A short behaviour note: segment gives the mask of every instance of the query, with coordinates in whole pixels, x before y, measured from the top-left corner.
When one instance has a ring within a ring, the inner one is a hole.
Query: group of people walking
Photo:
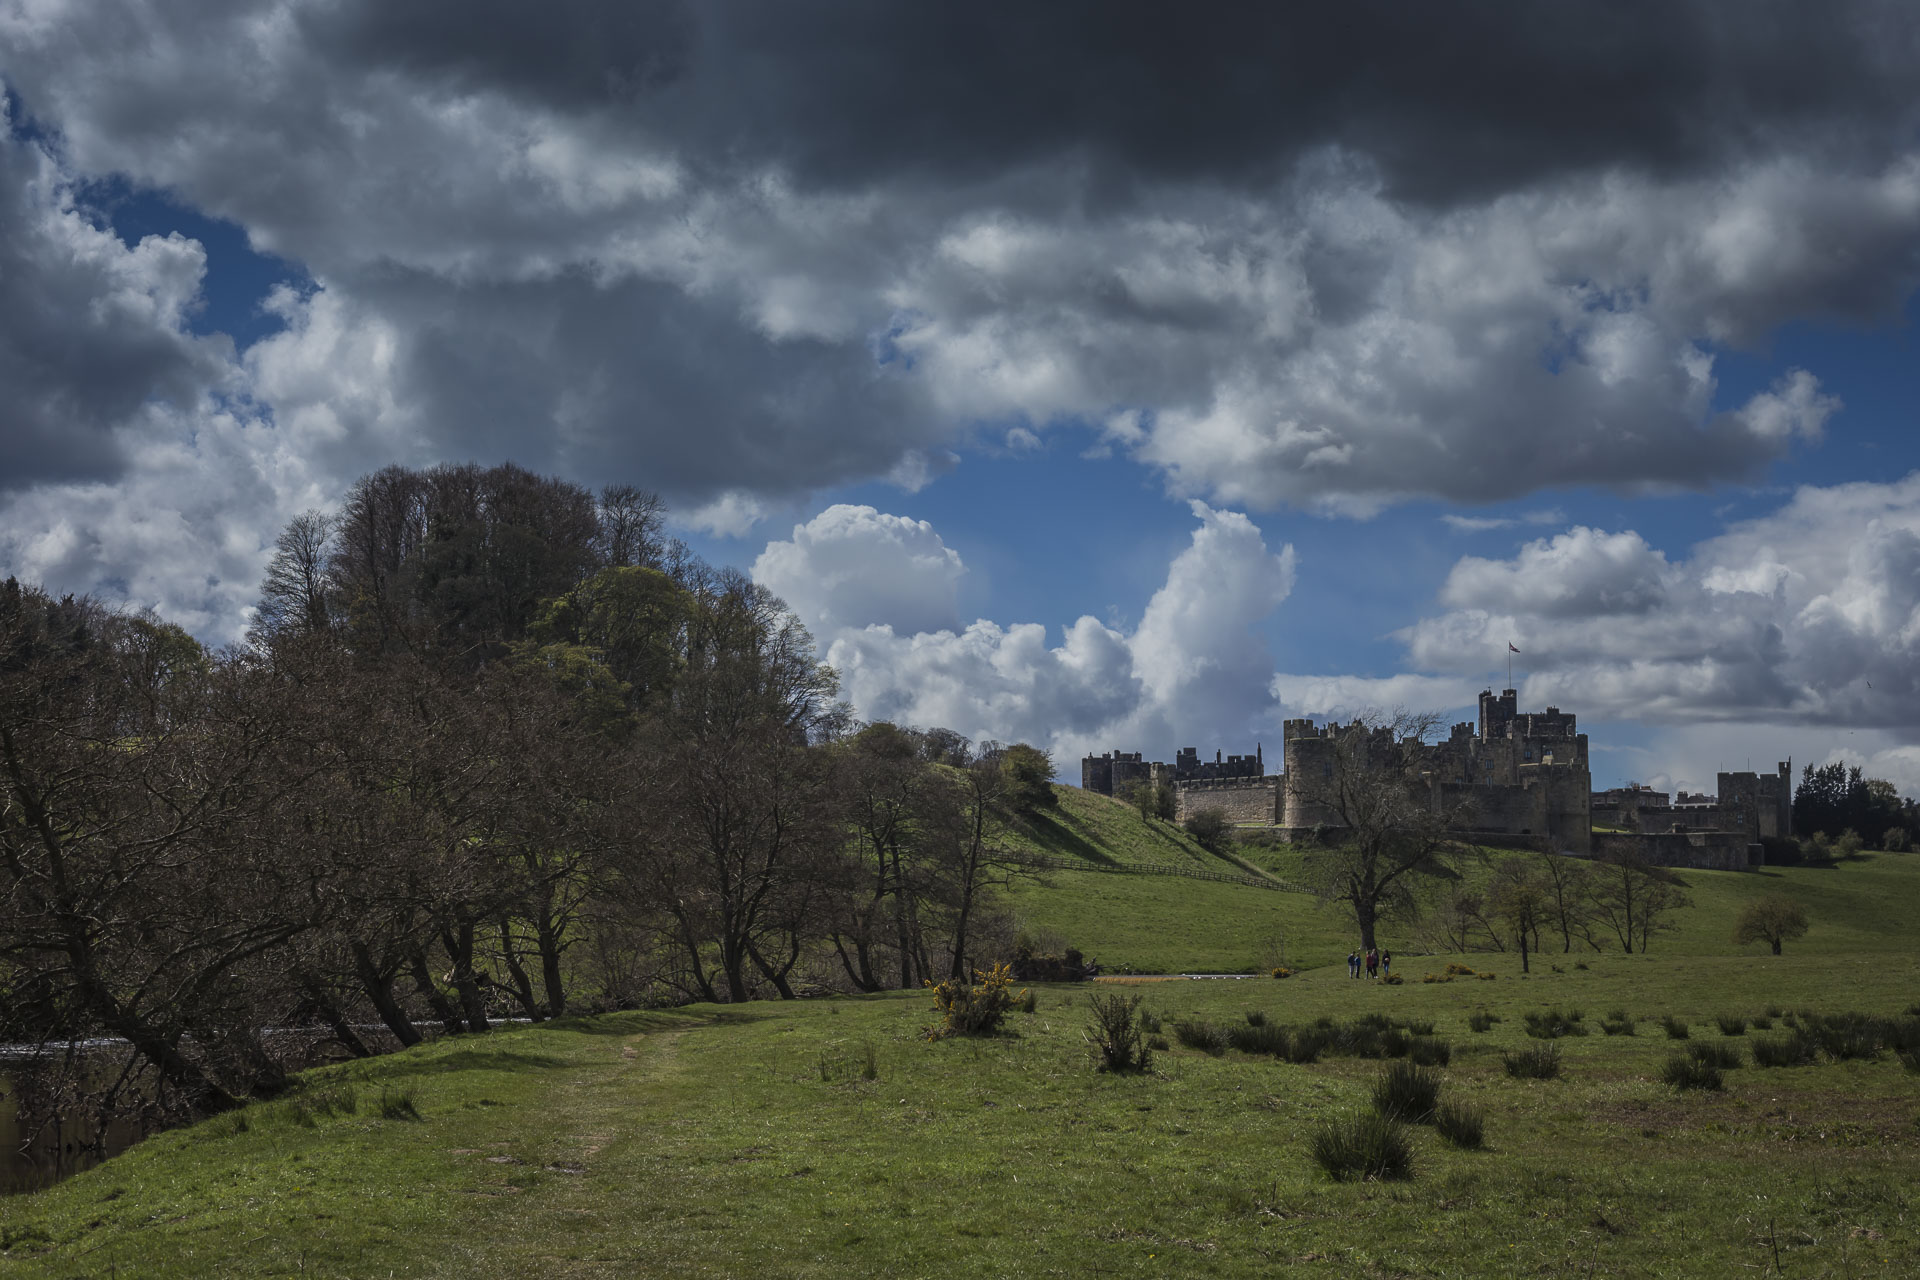
[[[1356,979],[1360,978],[1364,968],[1364,976],[1370,978],[1383,977],[1390,974],[1391,952],[1375,948],[1369,948],[1364,951],[1352,951],[1348,957],[1349,977]]]

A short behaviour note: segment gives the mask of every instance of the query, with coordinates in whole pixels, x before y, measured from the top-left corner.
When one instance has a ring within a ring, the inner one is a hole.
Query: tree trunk
[[[1776,938],[1771,941],[1772,954],[1777,956],[1782,954],[1782,939]]]
[[[549,1016],[557,1018],[563,1016],[567,1007],[562,961],[561,929],[555,925],[550,911],[544,905],[537,921],[537,937],[542,969],[542,983],[546,996]]]
[[[396,999],[392,990],[393,970],[376,967],[365,945],[357,942],[352,947],[356,975],[369,1000],[384,1023],[404,1048],[419,1043],[422,1037]]]
[[[407,963],[418,990],[435,1014],[442,1022],[448,1034],[458,1035],[466,1029],[457,1011],[434,981],[423,953],[417,950],[410,955]]]
[[[472,922],[461,922],[452,933],[443,933],[442,940],[453,962],[451,978],[464,1010],[468,1028],[475,1032],[486,1032],[490,1027],[477,973],[473,965],[475,931]]]
[[[503,915],[498,923],[502,945],[503,962],[507,968],[511,983],[511,990],[529,1019],[536,1022],[543,1019],[544,1012],[534,995],[530,978],[519,961],[514,945],[509,918]]]

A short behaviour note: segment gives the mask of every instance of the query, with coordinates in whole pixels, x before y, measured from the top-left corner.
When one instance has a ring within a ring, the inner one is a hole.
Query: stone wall
[[[1275,824],[1280,818],[1280,780],[1277,776],[1245,779],[1231,779],[1177,782],[1174,789],[1177,821],[1183,821],[1202,809],[1217,809],[1232,823]]]
[[[1611,833],[1594,833],[1591,852],[1595,858],[1637,857],[1655,866],[1714,870],[1743,871],[1756,868],[1764,863],[1764,848],[1739,832],[1712,832],[1615,834]]]

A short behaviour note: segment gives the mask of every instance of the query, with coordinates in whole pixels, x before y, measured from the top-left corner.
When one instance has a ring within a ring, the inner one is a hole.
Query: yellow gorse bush
[[[1013,1007],[1028,994],[1024,989],[1017,993],[1013,991],[1014,976],[1010,965],[1002,962],[985,973],[975,970],[971,987],[961,978],[949,978],[938,983],[927,981],[924,985],[932,990],[937,1014],[941,1014],[941,1021],[925,1029],[929,1040],[955,1035],[982,1036],[996,1033]]]

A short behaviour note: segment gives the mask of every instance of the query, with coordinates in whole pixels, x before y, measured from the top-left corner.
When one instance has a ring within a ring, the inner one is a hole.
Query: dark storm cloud
[[[900,177],[969,182],[1070,153],[1085,155],[1122,188],[1132,180],[1267,184],[1305,151],[1333,144],[1372,156],[1395,196],[1442,202],[1473,198],[1574,170],[1625,165],[1663,177],[1712,167],[1746,152],[1817,142],[1870,162],[1911,139],[1916,18],[1900,0],[1831,5],[1623,0],[1578,4],[1406,4],[1383,0],[1306,6],[1108,2],[940,5],[755,3],[612,6],[580,0],[534,7],[503,1],[394,4],[364,0],[311,12],[305,26],[316,43],[344,61],[432,76],[466,89],[502,88],[566,110],[609,109],[688,147],[710,165],[781,163],[802,182],[854,186]]]

